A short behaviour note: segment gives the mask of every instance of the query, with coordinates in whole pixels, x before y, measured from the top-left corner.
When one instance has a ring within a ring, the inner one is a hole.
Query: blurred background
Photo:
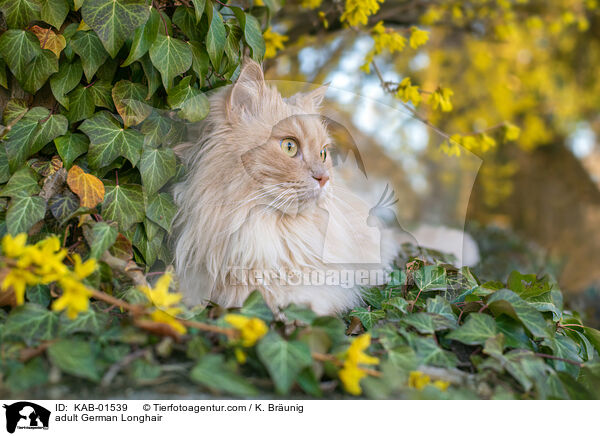
[[[347,130],[337,142],[341,148],[352,142],[358,146],[367,177],[353,177],[355,187],[376,202],[389,182],[399,200],[395,213],[402,226],[410,229],[421,223],[463,228],[478,242],[481,260],[474,268],[482,280],[506,276],[512,269],[556,276],[572,307],[581,312],[591,325],[600,326],[600,150],[598,143],[600,120],[600,10],[597,0],[484,0],[458,1],[399,0],[335,1],[304,0],[288,2],[271,17],[271,27],[265,35],[267,46],[266,74],[268,79],[330,84],[326,111]]]

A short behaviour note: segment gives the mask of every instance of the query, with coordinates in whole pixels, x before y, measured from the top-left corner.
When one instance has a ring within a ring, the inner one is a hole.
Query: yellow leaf
[[[52,30],[50,28],[46,29],[36,25],[32,26],[31,30],[37,37],[39,39],[41,48],[51,50],[58,58],[61,52],[66,46],[66,42],[65,38],[61,35],[56,33]]]
[[[91,30],[91,28],[85,23],[83,19],[82,19],[77,29],[79,32],[79,30],[84,31]]]
[[[105,192],[104,186],[101,180],[94,176],[86,173],[78,166],[74,165],[69,171],[67,177],[67,183],[69,187],[74,193],[78,195],[81,201],[81,206],[89,208],[93,208],[98,204],[103,201]]]

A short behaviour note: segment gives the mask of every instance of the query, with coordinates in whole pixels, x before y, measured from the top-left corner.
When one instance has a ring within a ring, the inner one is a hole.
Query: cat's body
[[[356,270],[381,271],[390,264],[396,252],[397,245],[392,237],[382,237],[377,229],[365,224],[369,209],[356,197],[338,187],[332,179],[331,161],[324,148],[329,142],[326,126],[318,112],[324,89],[286,99],[266,85],[259,64],[247,61],[234,88],[215,93],[210,99],[211,113],[202,124],[198,143],[185,145],[179,152],[188,170],[187,178],[175,186],[175,197],[179,210],[177,218],[176,267],[185,301],[192,305],[212,302],[228,307],[240,306],[253,289],[259,289],[272,308],[284,307],[292,303],[311,306],[319,314],[339,313],[360,303],[360,286],[354,284]],[[369,285],[381,284],[384,278],[376,273],[363,284]]]

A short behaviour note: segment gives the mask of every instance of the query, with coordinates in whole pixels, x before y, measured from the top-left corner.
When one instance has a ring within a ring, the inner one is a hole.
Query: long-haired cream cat
[[[176,267],[185,301],[192,305],[212,302],[228,307],[240,306],[253,290],[258,289],[273,310],[294,303],[308,306],[321,315],[339,313],[361,303],[360,287],[342,279],[359,275],[388,266],[396,253],[396,245],[390,237],[381,237],[378,229],[367,225],[368,208],[346,190],[339,189],[333,176],[327,127],[318,110],[327,88],[285,98],[265,83],[261,67],[249,59],[244,64],[238,80],[232,87],[218,91],[210,97],[210,114],[201,124],[198,142],[182,146],[179,152],[187,168],[187,178],[175,186],[175,197],[179,210],[176,221],[177,235],[175,250]]]

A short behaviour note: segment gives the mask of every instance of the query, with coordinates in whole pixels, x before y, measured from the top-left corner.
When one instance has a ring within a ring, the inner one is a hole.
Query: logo
[[[34,403],[25,401],[21,401],[8,405],[4,405],[6,417],[6,428],[9,433],[14,433],[16,429],[48,429],[50,416],[51,412],[45,408]]]

